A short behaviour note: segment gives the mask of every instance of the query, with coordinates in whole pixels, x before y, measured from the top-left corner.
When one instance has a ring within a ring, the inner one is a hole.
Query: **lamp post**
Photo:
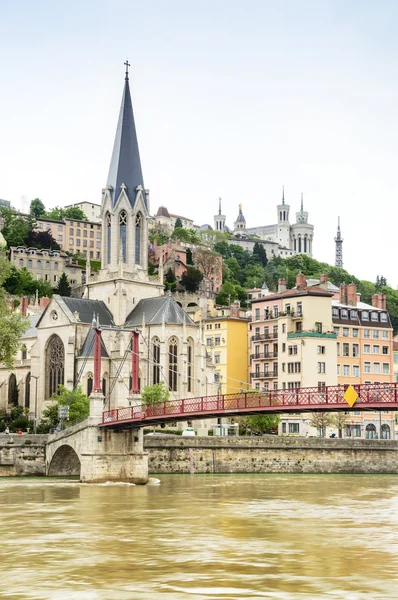
[[[38,382],[39,376],[30,375],[32,376],[30,377],[35,379],[35,401],[34,420],[34,434],[36,434],[37,428],[37,402],[38,386]]]

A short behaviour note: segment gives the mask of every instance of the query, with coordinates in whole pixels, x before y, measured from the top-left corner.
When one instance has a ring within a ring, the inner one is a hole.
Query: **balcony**
[[[258,372],[251,373],[251,378],[256,380],[261,379],[274,379],[278,377],[278,371],[266,371],[268,372],[264,372],[256,373]]]
[[[251,335],[251,340],[255,342],[256,341],[262,341],[274,339],[278,339],[278,332],[271,332],[273,333],[263,334],[259,334],[252,336]]]
[[[333,332],[327,332],[307,331],[301,331],[297,332],[289,332],[287,335],[288,339],[301,338],[305,337],[308,338],[321,338],[325,339],[326,338],[335,339],[337,338],[337,334]]]
[[[278,358],[278,352],[267,352],[269,353],[264,353],[252,354],[251,357],[254,360],[267,359],[271,359]]]

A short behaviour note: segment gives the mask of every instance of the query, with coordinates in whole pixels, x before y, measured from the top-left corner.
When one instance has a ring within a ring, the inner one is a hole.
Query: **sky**
[[[340,215],[343,240],[344,267],[359,278],[373,281],[382,273],[394,288],[398,283],[396,264],[398,97],[398,38],[396,34],[398,7],[397,1],[337,0],[200,0],[118,0],[52,1],[0,0],[0,198],[10,200],[14,206],[27,209],[32,198],[40,197],[47,207],[85,201],[100,203],[108,172],[124,80],[124,60],[131,62],[130,83],[145,184],[150,190],[152,214],[163,204],[171,212],[192,218],[196,224],[212,223],[220,198],[231,229],[241,202],[248,227],[275,223],[283,185],[292,220],[304,194],[304,207],[314,228],[313,257],[334,265],[334,239]]]

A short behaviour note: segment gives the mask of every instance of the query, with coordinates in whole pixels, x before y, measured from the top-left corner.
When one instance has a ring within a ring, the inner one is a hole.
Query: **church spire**
[[[139,185],[144,189],[143,178],[137,137],[132,104],[129,85],[129,76],[128,69],[130,65],[126,60],[125,82],[115,139],[107,182],[107,186],[113,187],[112,196],[113,205],[115,205],[120,194],[123,184],[131,205],[134,206],[136,195],[136,189]]]
[[[283,188],[282,201],[282,205],[285,205],[285,200],[284,189],[284,185]]]
[[[304,212],[303,203],[303,193],[301,193],[301,210],[302,214]]]
[[[222,214],[221,211],[221,197],[219,197],[219,213],[217,214],[221,215]]]

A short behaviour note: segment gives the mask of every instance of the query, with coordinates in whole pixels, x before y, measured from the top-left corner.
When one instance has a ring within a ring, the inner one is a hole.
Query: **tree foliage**
[[[58,406],[69,406],[69,421],[73,421],[85,419],[89,416],[90,406],[90,400],[82,391],[81,387],[77,387],[74,391],[68,389],[64,386],[60,384],[58,393],[53,394],[50,399],[52,403],[43,412],[42,419],[38,427],[38,431],[43,433],[57,426],[59,422],[58,411]]]
[[[177,217],[177,220],[176,218],[174,229],[178,228],[182,228],[183,226],[182,222],[180,218],[181,217]]]
[[[72,289],[68,279],[65,273],[62,273],[62,274],[59,279],[57,286],[55,289],[55,293],[59,294],[61,296],[67,297],[71,296],[71,291]]]
[[[167,290],[174,291],[176,288],[177,283],[176,282],[176,278],[174,273],[172,269],[170,268],[166,271],[165,278],[165,289]]]
[[[36,219],[44,216],[46,212],[46,209],[44,203],[38,198],[36,198],[30,201],[30,209],[29,211],[32,218]]]
[[[164,383],[159,383],[144,387],[142,394],[142,401],[143,405],[148,405],[160,402],[165,402],[169,400],[170,396],[170,392]]]
[[[189,243],[200,243],[200,239],[197,233],[193,229],[189,229],[181,227],[176,227],[171,235],[171,239]]]
[[[200,270],[205,278],[209,279],[215,274],[220,263],[220,258],[218,254],[210,250],[205,249],[195,250],[194,257],[194,261],[196,265]]]
[[[15,267],[11,266],[9,273],[3,284],[5,290],[12,295],[21,296],[34,296],[37,289],[39,297],[47,296],[50,297],[53,295],[53,290],[49,282],[44,280],[35,280],[30,272],[26,268],[16,269]]]
[[[4,284],[11,271],[10,264],[6,257],[4,252],[0,252],[0,363],[10,368],[13,364],[15,356],[20,346],[20,337],[27,329],[29,325],[29,320],[10,309],[6,297],[6,291],[4,288]]]
[[[200,284],[203,279],[203,274],[200,270],[195,267],[191,265],[187,265],[187,269],[185,273],[181,276],[181,284],[185,289],[186,291],[191,292],[196,292],[199,288]]]
[[[280,415],[276,414],[262,415],[256,415],[245,417],[246,428],[258,433],[269,433],[273,430],[277,429],[278,425],[280,421]]]
[[[312,413],[311,418],[311,425],[316,428],[317,428],[321,436],[325,437],[326,433],[326,429],[332,422],[332,417],[330,413],[322,412],[318,412],[316,413]]]
[[[79,220],[88,220],[83,210],[79,207],[70,207],[66,208],[57,206],[52,209],[46,213],[45,217],[49,219],[57,220],[61,221],[67,218]]]
[[[26,246],[31,247],[39,248],[41,249],[60,250],[60,246],[53,237],[50,230],[45,231],[29,230],[26,242]]]

